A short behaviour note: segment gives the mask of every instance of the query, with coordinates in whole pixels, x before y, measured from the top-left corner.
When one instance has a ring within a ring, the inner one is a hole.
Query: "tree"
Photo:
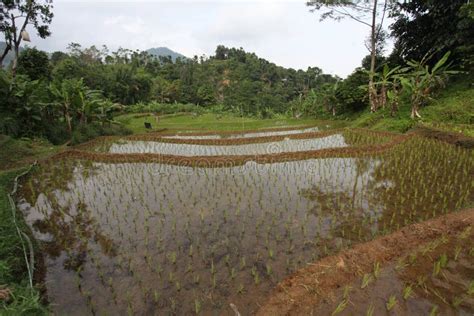
[[[323,105],[327,112],[332,114],[334,116],[336,115],[337,97],[337,93],[339,86],[339,82],[335,82],[337,83],[331,84],[330,83],[323,85],[323,86],[320,93],[321,95]]]
[[[45,52],[38,50],[35,48],[29,48],[21,52],[18,61],[18,73],[26,75],[32,80],[49,79],[51,72],[48,56]]]
[[[388,92],[394,83],[394,78],[399,74],[401,67],[397,66],[391,69],[388,64],[384,64],[382,71],[375,74],[375,78],[379,81],[375,82],[375,87],[380,87],[380,92],[377,93],[378,97],[378,104],[384,109],[386,104],[387,104]],[[394,96],[392,93],[392,101]]]
[[[431,56],[427,55],[420,61],[409,61],[410,73],[406,76],[400,78],[404,89],[408,91],[411,96],[411,119],[420,118],[419,109],[431,99],[431,97],[437,89],[444,87],[450,75],[457,74],[458,71],[451,70],[451,64],[447,62],[451,53],[447,52],[444,56],[435,63],[433,67],[427,66]]]
[[[0,8],[0,30],[4,35],[6,46],[3,52],[0,56],[0,65],[11,49],[14,51],[14,56],[12,70],[13,77],[15,76],[18,63],[20,45],[22,40],[29,41],[29,36],[26,30],[28,25],[32,25],[37,32],[38,36],[42,38],[47,38],[50,34],[49,25],[53,19],[52,6],[52,0],[2,0]]]
[[[376,111],[378,107],[376,89],[374,83],[374,78],[377,52],[379,47],[380,41],[383,37],[383,25],[385,17],[387,11],[395,0],[309,0],[306,5],[313,7],[312,12],[322,10],[324,11],[321,16],[321,20],[329,18],[336,20],[340,20],[345,18],[349,18],[370,28],[370,36],[368,46],[371,56],[369,79],[369,89],[368,89],[371,111]]]
[[[395,53],[399,55],[403,60],[422,60],[426,54],[434,55],[432,60],[428,61],[432,67],[448,50],[452,52],[451,60],[456,64],[462,64],[465,58],[471,58],[474,54],[474,3],[464,0],[432,0],[428,1],[424,0],[413,0],[396,4],[390,14],[396,21],[390,26],[391,34],[395,39]]]

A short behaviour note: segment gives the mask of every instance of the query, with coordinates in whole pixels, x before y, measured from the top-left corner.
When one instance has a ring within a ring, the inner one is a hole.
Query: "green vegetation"
[[[0,250],[0,292],[9,298],[5,300],[0,299],[0,309],[4,315],[18,315],[22,314],[37,315],[46,314],[46,310],[41,299],[39,290],[30,288],[29,281],[22,244],[12,218],[12,210],[7,195],[12,190],[14,178],[27,169],[25,166],[32,163],[36,160],[44,158],[58,151],[59,147],[52,145],[44,140],[14,139],[7,136],[0,135]],[[16,219],[21,231],[28,233],[29,229],[19,213]]]
[[[35,139],[33,140],[25,138],[21,139],[14,139],[8,136],[0,135],[0,146],[2,150],[0,152],[0,170],[5,170],[14,168],[23,167],[27,164],[34,162],[34,160],[45,157],[57,151],[60,147],[53,145],[42,139]]]
[[[378,130],[385,130],[399,132],[403,133],[418,125],[425,126],[452,132],[458,132],[470,136],[474,136],[474,130],[473,126],[474,122],[474,91],[467,82],[458,82],[453,84],[433,99],[420,111],[421,119],[413,120],[409,117],[411,109],[409,104],[405,103],[401,105],[396,115],[392,116],[389,109],[386,109],[373,113],[366,111],[350,118],[349,126],[356,127],[363,127]]]
[[[296,126],[307,125],[314,125],[321,124],[321,121],[309,118],[305,119],[297,119],[284,117],[272,119],[267,119],[263,120],[249,117],[237,117],[231,114],[225,114],[223,115],[210,113],[197,116],[186,114],[178,114],[174,116],[169,116],[165,118],[161,118],[157,121],[155,115],[146,115],[126,114],[118,116],[114,118],[135,133],[142,133],[147,131],[144,126],[144,122],[150,122],[155,130],[165,129],[179,130],[183,131],[195,129],[207,130],[238,131],[251,130],[265,128]],[[332,125],[336,123],[341,125],[345,122],[327,122]]]
[[[14,178],[24,169],[16,169],[18,170],[0,171],[0,292],[2,291],[7,295],[8,299],[0,299],[0,310],[7,315],[21,315],[25,314],[34,315],[39,315],[46,314],[46,310],[43,305],[40,299],[40,292],[36,289],[31,289],[29,285],[29,278],[27,272],[22,242],[19,237],[12,218],[12,210],[7,195],[11,191]],[[21,231],[26,232],[30,230],[23,220],[21,216],[17,216],[17,222]]]

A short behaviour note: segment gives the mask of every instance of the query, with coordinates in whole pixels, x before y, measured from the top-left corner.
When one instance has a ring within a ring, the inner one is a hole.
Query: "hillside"
[[[441,91],[438,95],[434,96],[430,103],[420,110],[421,119],[416,120],[410,119],[410,104],[406,103],[401,106],[398,113],[392,117],[388,109],[384,109],[372,114],[368,109],[351,118],[350,126],[355,127],[371,128],[377,130],[386,130],[398,132],[405,132],[416,126],[422,126],[439,129],[444,131],[461,133],[467,136],[474,137],[474,131],[473,127],[474,121],[474,91],[471,87],[470,80],[459,80],[461,81],[451,83],[446,89]]]

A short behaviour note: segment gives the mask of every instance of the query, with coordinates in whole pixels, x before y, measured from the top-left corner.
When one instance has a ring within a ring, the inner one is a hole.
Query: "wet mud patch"
[[[458,146],[468,149],[474,149],[474,138],[463,135],[459,133],[443,131],[430,128],[426,127],[418,127],[410,132],[421,136],[438,140]]]

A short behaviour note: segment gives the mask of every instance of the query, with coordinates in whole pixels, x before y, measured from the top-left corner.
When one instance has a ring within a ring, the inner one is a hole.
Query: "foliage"
[[[24,257],[22,251],[22,246],[15,227],[12,223],[12,215],[10,205],[6,194],[10,192],[13,179],[20,171],[0,171],[0,284],[4,285],[9,284],[11,292],[11,297],[9,301],[0,300],[0,314],[15,315],[25,314],[40,315],[46,315],[47,313],[40,300],[39,290],[35,289],[30,289],[27,284],[28,276],[26,272]],[[19,217],[19,225],[23,231],[28,231],[26,223]]]
[[[448,52],[430,68],[427,64],[427,61],[430,60],[429,56],[418,62],[413,60],[408,62],[409,68],[410,66],[408,75],[401,78],[401,83],[403,87],[409,94],[411,98],[411,104],[412,108],[411,115],[412,118],[421,117],[418,111],[420,108],[428,102],[437,89],[444,88],[449,76],[458,73],[450,69],[451,65],[447,62],[451,52]]]
[[[19,48],[22,40],[29,41],[29,36],[26,30],[28,25],[32,25],[40,38],[46,38],[51,34],[49,27],[53,17],[51,0],[3,0],[0,4],[0,32],[3,33],[6,45],[0,56],[0,66],[10,50],[14,50],[15,55],[12,68],[14,77],[16,71],[19,54]]]
[[[176,103],[170,104],[154,102],[148,103],[140,103],[126,107],[125,110],[128,113],[153,113],[157,115],[171,114],[178,113],[193,113],[200,114],[204,112],[204,110],[202,107],[192,104],[184,104]]]
[[[434,0],[430,1],[420,0],[412,0],[398,3],[392,12],[392,17],[396,20],[391,26],[392,36],[395,37],[395,48],[394,52],[406,60],[421,60],[427,53],[435,55],[433,60],[439,60],[447,51],[453,51],[452,61],[456,64],[465,64],[468,68],[469,59],[472,64],[472,60],[474,45],[474,30],[473,3],[468,3],[464,0],[453,0],[449,1],[441,0]],[[433,65],[432,61],[429,65]]]
[[[131,133],[129,129],[120,124],[110,124],[104,125],[96,123],[92,123],[90,124],[81,124],[75,128],[72,134],[71,141],[71,145],[74,145],[82,143],[100,136],[113,135],[127,135]]]
[[[342,112],[356,112],[361,110],[365,108],[368,103],[367,76],[367,72],[359,68],[354,71],[348,78],[340,83],[338,88],[336,92],[336,96],[338,105]]]
[[[28,76],[28,78],[32,80],[49,79],[51,75],[51,70],[48,56],[45,52],[38,50],[35,48],[27,48],[21,52],[19,57],[18,64],[18,74],[22,74]]]

